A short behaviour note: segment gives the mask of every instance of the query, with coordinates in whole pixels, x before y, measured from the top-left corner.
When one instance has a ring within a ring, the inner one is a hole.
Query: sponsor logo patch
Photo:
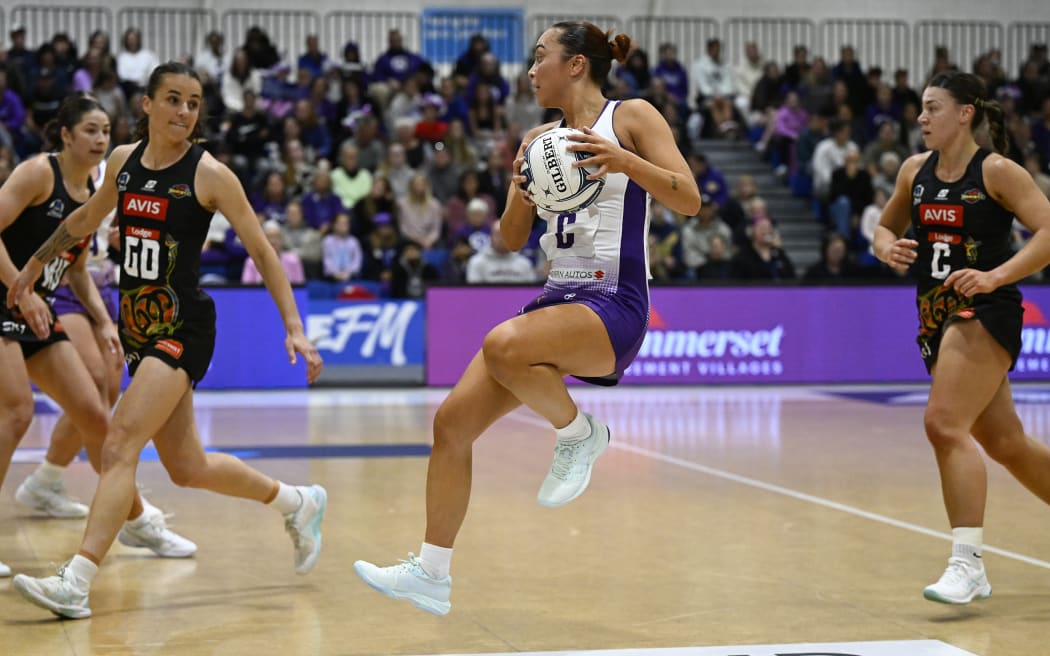
[[[168,200],[163,198],[158,198],[129,193],[125,194],[123,204],[121,209],[124,214],[162,221],[166,220]]]
[[[178,184],[169,188],[167,193],[174,198],[179,199],[190,196],[192,192],[190,186],[186,184]]]
[[[159,240],[160,236],[160,231],[139,226],[128,226],[125,231],[125,235],[146,239]]]
[[[958,205],[936,204],[923,203],[919,205],[920,219],[921,223],[925,225],[943,225],[955,227],[963,227],[964,223],[964,218],[963,207]]]
[[[938,232],[930,232],[928,235],[928,242],[941,242],[951,244],[960,244],[962,240],[962,235]]]
[[[61,219],[64,215],[64,202],[60,199],[55,199],[49,204],[46,215],[49,217]]]
[[[961,196],[961,199],[968,204],[972,204],[984,200],[988,197],[978,189],[974,188],[965,191]]]
[[[177,359],[181,357],[184,349],[182,344],[174,340],[168,339],[157,341],[156,346],[157,349],[166,353]]]

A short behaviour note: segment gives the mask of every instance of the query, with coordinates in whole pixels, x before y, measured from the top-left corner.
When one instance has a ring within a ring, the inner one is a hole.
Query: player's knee
[[[140,454],[141,448],[137,448],[132,439],[133,433],[124,425],[115,422],[110,425],[101,449],[101,466],[103,472],[122,466],[136,467]]]
[[[485,338],[482,345],[482,351],[487,368],[492,376],[498,380],[502,380],[508,375],[523,364],[521,353],[521,340],[515,329],[505,326],[499,326],[488,333]]]
[[[204,487],[204,482],[205,478],[199,469],[182,465],[177,465],[167,470],[172,483],[179,487],[190,488],[199,488]]]
[[[952,419],[953,414],[949,408],[932,405],[927,407],[924,417],[924,427],[928,439],[935,448],[952,448],[962,438],[968,439],[964,432],[957,429]]]
[[[473,441],[472,436],[465,435],[461,427],[462,422],[458,421],[453,410],[446,404],[442,404],[435,414],[433,425],[434,448],[470,449]]]
[[[32,397],[27,395],[25,398],[15,399],[13,403],[5,403],[4,408],[0,410],[0,439],[11,439],[17,444],[28,430],[32,420],[34,411],[34,403]]]

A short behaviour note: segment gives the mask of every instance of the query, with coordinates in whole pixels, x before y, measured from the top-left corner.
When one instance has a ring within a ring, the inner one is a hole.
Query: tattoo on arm
[[[80,239],[69,234],[64,223],[61,223],[48,240],[35,252],[33,257],[46,264],[67,250],[78,242]]]
[[[678,188],[678,184],[676,175],[672,174],[671,177],[671,186],[672,190],[677,190]]]

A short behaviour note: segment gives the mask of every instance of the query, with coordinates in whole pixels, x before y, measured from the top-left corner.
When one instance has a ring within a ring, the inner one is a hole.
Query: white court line
[[[686,469],[828,508],[917,533],[946,540],[950,542],[953,538],[950,534],[864,510],[859,508],[795,490],[679,458],[651,450],[617,441],[610,443],[610,448],[621,450]],[[1050,570],[1050,562],[991,546],[985,545],[983,551],[1042,568]],[[517,410],[510,415],[523,422],[553,430],[548,422],[539,417],[523,414],[523,410]]]

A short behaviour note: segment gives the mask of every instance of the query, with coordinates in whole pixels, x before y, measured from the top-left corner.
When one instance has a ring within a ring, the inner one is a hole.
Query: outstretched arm
[[[306,360],[308,380],[313,383],[321,373],[323,363],[315,346],[307,339],[290,284],[275,250],[266,239],[256,215],[245,196],[240,182],[230,169],[209,155],[204,155],[199,163],[195,183],[198,193],[198,199],[202,206],[220,211],[227,218],[244,245],[249,255],[255,263],[281,315],[287,335],[285,342],[291,364],[297,363],[296,353],[302,354]]]

